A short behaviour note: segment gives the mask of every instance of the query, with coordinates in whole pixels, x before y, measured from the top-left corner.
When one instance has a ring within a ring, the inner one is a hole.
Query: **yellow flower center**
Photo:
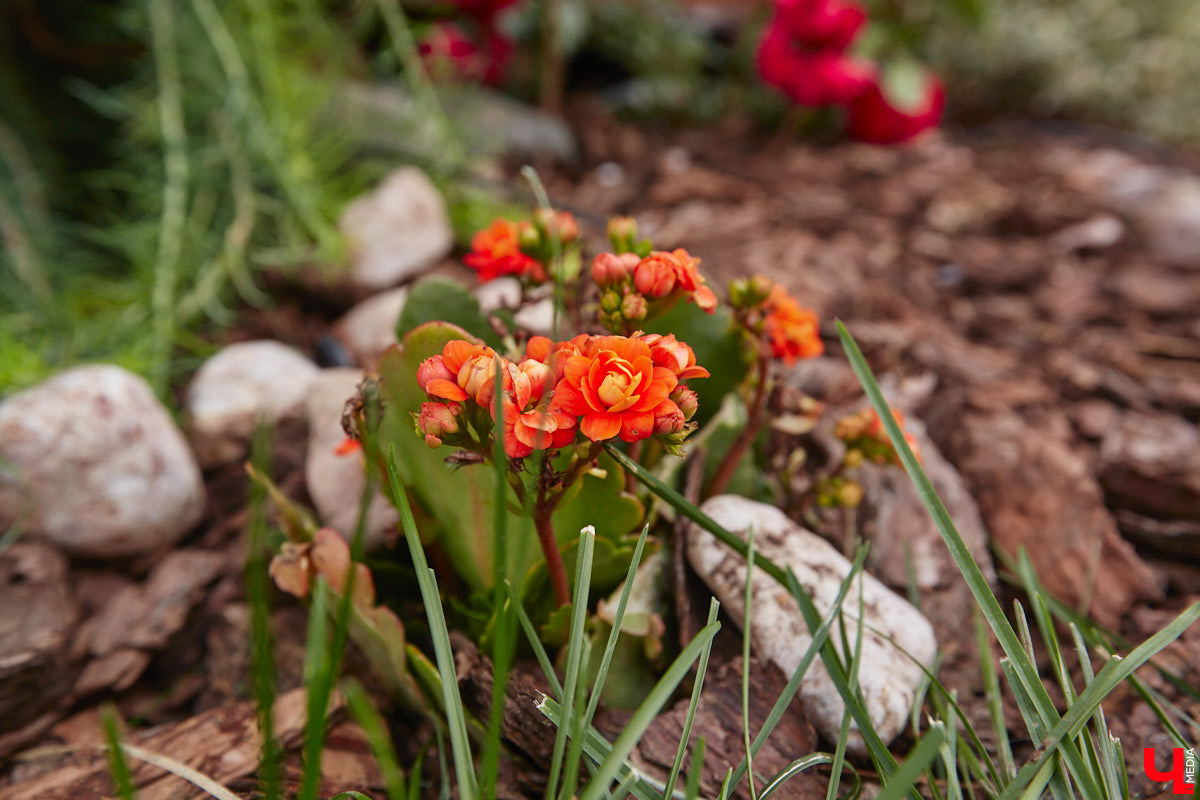
[[[597,390],[597,394],[603,403],[610,408],[627,399],[631,389],[632,377],[628,371],[615,364],[619,371],[612,371],[606,374]]]

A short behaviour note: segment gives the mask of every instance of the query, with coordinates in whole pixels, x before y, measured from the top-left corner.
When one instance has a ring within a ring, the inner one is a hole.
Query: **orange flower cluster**
[[[524,358],[514,363],[485,346],[457,339],[446,344],[441,354],[424,360],[417,373],[418,384],[432,399],[422,405],[416,427],[432,448],[445,443],[462,446],[471,442],[467,421],[480,419],[475,409],[487,409],[494,425],[494,389],[497,364],[501,370],[504,450],[510,458],[521,458],[539,449],[566,447],[575,441],[577,431],[594,443],[618,437],[630,443],[658,435],[667,446],[678,446],[691,430],[690,420],[699,405],[694,391],[681,383],[690,378],[708,377],[708,371],[697,365],[693,350],[672,335],[598,336],[581,335],[559,343],[540,336],[529,339]]]
[[[537,284],[548,281],[546,265],[552,257],[551,237],[557,237],[560,244],[571,243],[579,237],[578,223],[570,213],[552,211],[538,212],[533,219],[516,222],[498,218],[488,227],[477,232],[472,239],[472,251],[463,258],[465,265],[477,271],[481,283],[506,275],[513,275]]]
[[[848,449],[847,462],[853,462],[864,458],[879,464],[891,463],[897,465],[901,465],[899,454],[892,445],[881,419],[873,407],[868,407],[857,413],[840,419],[835,426],[835,435],[846,443]],[[921,456],[917,440],[911,433],[904,431],[905,440],[919,461]],[[892,413],[901,429],[904,429],[905,421],[902,413],[893,409]]]
[[[764,307],[763,333],[773,355],[792,365],[796,360],[811,358],[821,355],[824,349],[823,343],[819,337],[818,319],[815,313],[799,305],[780,284],[775,284],[765,302]]]
[[[592,278],[602,290],[601,301],[602,321],[614,330],[641,322],[653,311],[663,312],[684,296],[706,312],[713,313],[719,301],[698,270],[699,261],[682,248],[671,251],[652,251],[643,258],[632,252],[599,254],[592,263]]]

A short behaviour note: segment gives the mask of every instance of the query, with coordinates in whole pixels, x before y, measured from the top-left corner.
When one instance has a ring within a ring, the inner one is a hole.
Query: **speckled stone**
[[[204,363],[195,375],[188,389],[186,403],[188,432],[200,464],[206,467],[239,460],[246,455],[257,423],[274,424],[287,417],[302,418],[308,387],[320,370],[313,362],[292,348],[275,341],[264,340],[237,343],[227,346]]]
[[[865,572],[851,586],[843,605],[848,639],[852,647],[858,634],[858,603],[861,588],[864,625],[859,681],[866,709],[877,732],[886,743],[894,739],[904,727],[922,675],[921,667],[897,648],[897,644],[928,668],[932,664],[938,648],[931,624],[913,606]],[[830,544],[786,517],[778,508],[734,495],[719,495],[704,502],[702,510],[729,531],[744,539],[753,528],[755,551],[783,568],[790,567],[822,615],[827,614],[852,564]],[[754,569],[751,615],[751,640],[755,653],[774,662],[786,675],[794,673],[812,639],[797,604],[786,589],[759,568]],[[688,557],[693,567],[721,602],[724,609],[738,625],[744,620],[745,560],[702,528],[693,524],[688,535]],[[836,741],[844,714],[844,703],[818,657],[801,682],[799,695],[811,720],[827,740]],[[861,754],[866,748],[853,722],[848,747]],[[830,637],[841,651],[840,635]]]
[[[44,537],[75,555],[98,557],[132,556],[174,543],[200,519],[206,499],[199,468],[180,430],[143,379],[113,364],[77,367],[9,398],[0,405],[0,527],[16,524],[28,534]]]

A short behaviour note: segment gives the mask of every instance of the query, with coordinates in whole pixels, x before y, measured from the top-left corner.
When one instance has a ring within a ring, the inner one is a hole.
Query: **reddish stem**
[[[545,558],[557,605],[561,607],[570,603],[570,592],[564,565],[554,532],[552,522],[552,510],[540,502],[534,512],[534,521],[538,536]]]
[[[721,461],[716,472],[703,492],[704,497],[711,497],[724,491],[742,459],[760,431],[765,421],[764,409],[766,402],[770,360],[760,353],[758,363],[758,382],[746,425],[741,431]]]

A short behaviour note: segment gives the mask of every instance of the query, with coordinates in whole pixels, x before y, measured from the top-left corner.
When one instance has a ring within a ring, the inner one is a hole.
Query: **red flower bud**
[[[682,431],[686,424],[685,416],[681,409],[672,401],[668,398],[654,410],[654,435],[668,435]]]
[[[686,386],[679,386],[673,391],[669,397],[676,405],[682,413],[685,420],[690,421],[697,411],[699,406],[699,398],[695,391]]]

